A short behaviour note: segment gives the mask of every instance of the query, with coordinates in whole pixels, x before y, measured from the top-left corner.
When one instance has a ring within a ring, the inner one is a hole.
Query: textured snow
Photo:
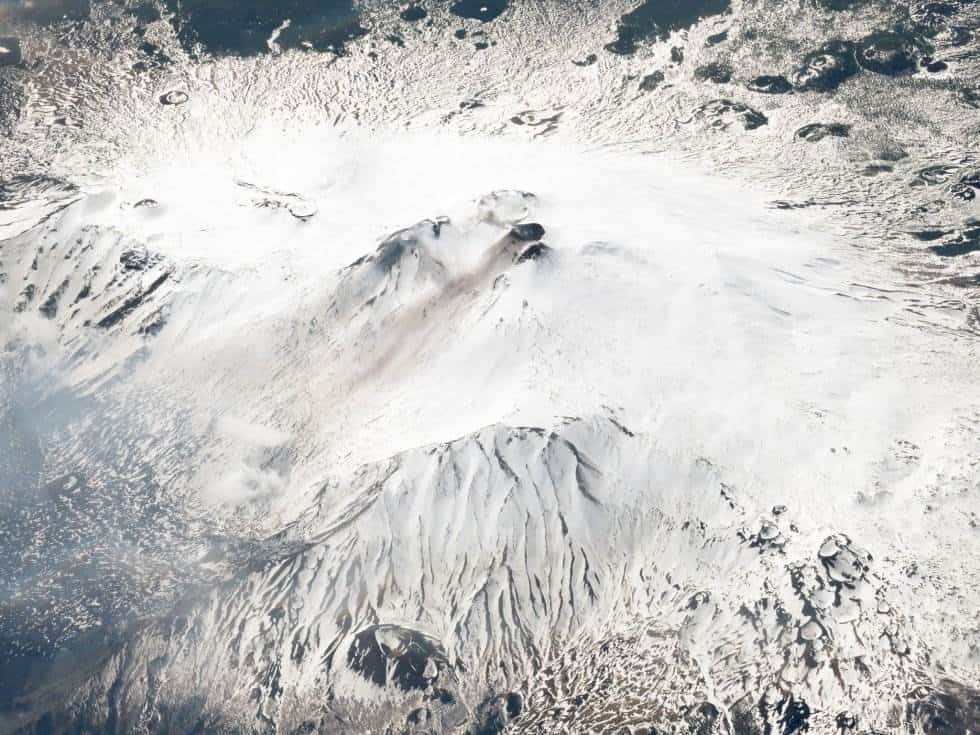
[[[444,125],[437,105],[396,126],[407,92],[359,126],[346,114],[320,126],[309,121],[322,98],[287,83],[303,70],[297,56],[286,53],[267,60],[201,64],[180,80],[192,93],[159,108],[178,122],[120,121],[121,151],[89,170],[81,148],[58,155],[76,187],[54,187],[3,212],[0,249],[0,478],[5,496],[5,637],[27,650],[59,651],[8,730],[50,712],[48,724],[117,732],[499,732],[798,732],[939,732],[978,713],[978,528],[976,348],[967,333],[938,328],[922,307],[946,303],[858,247],[822,212],[774,211],[764,182],[723,180],[697,162],[637,147],[595,145],[597,136],[632,141],[628,110],[596,133],[498,135],[499,112],[478,124]],[[347,104],[381,83],[342,67],[334,94]],[[226,74],[233,90],[264,82],[309,106],[221,93]],[[575,89],[568,80],[523,125],[537,130]],[[456,100],[455,69],[433,94]],[[424,68],[410,68],[405,85],[422,84]]]
[[[913,562],[952,583],[976,561],[966,553],[951,559],[939,526],[969,512],[971,499],[946,487],[932,514],[908,512],[927,486],[956,471],[948,446],[973,437],[961,387],[974,368],[957,343],[893,323],[903,305],[877,296],[888,279],[800,219],[795,230],[772,220],[760,199],[667,161],[577,150],[572,146],[478,141],[428,134],[345,134],[314,130],[250,140],[237,161],[224,149],[194,155],[196,176],[182,180],[179,158],[142,178],[91,191],[44,231],[7,242],[5,260],[11,283],[36,285],[32,299],[7,287],[5,333],[46,347],[42,390],[121,395],[129,411],[143,412],[146,398],[188,416],[184,436],[153,427],[150,442],[198,445],[180,483],[204,505],[250,515],[254,534],[273,534],[261,565],[206,593],[177,634],[156,625],[129,644],[118,677],[161,657],[167,680],[151,693],[138,686],[119,704],[136,718],[144,701],[177,701],[193,681],[208,681],[204,709],[219,720],[238,721],[258,692],[263,714],[277,721],[316,714],[309,697],[336,691],[332,717],[349,717],[349,731],[373,728],[371,716],[353,716],[372,689],[344,668],[350,636],[372,623],[408,625],[435,637],[448,652],[442,684],[453,704],[428,706],[445,728],[463,722],[487,691],[521,691],[542,718],[544,671],[576,666],[563,653],[652,627],[668,640],[626,657],[600,652],[582,674],[619,667],[597,712],[629,724],[649,717],[623,704],[621,686],[661,660],[689,657],[659,683],[669,692],[657,717],[678,717],[703,700],[732,721],[744,696],[778,684],[821,711],[848,700],[874,721],[875,698],[910,681],[903,661],[919,652],[917,670],[941,656],[945,673],[969,682],[976,668],[951,632],[969,638],[969,615],[932,628],[930,610],[976,604],[965,588],[952,600],[940,588],[910,584],[903,571]],[[288,192],[316,208],[309,220],[249,201],[256,191]],[[519,262],[527,243],[510,234],[511,220],[542,223],[547,255]],[[425,166],[434,149],[468,165],[432,172]],[[420,695],[410,694],[384,717],[407,716]],[[165,321],[150,340],[142,328],[162,313]],[[97,679],[75,696],[102,698]],[[874,600],[887,600],[899,612],[882,616]],[[378,222],[402,230],[379,238]]]

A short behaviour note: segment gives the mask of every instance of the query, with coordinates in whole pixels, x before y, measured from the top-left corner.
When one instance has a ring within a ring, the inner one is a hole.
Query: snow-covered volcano
[[[884,725],[897,715],[918,723],[973,676],[968,575],[977,558],[964,546],[951,555],[943,526],[970,528],[972,416],[959,388],[974,368],[954,342],[894,322],[906,308],[872,272],[799,220],[797,233],[769,221],[759,200],[653,161],[549,146],[485,144],[426,136],[315,136],[251,152],[299,172],[300,190],[250,183],[225,159],[197,160],[205,186],[167,186],[151,172],[135,187],[78,193],[56,217],[4,244],[5,369],[11,378],[6,481],[20,488],[18,524],[36,534],[20,559],[36,577],[9,590],[25,627],[47,620],[45,644],[63,647],[71,677],[57,676],[58,718],[121,731],[208,728],[369,732],[390,721],[441,731],[474,726],[553,731],[623,726],[738,727],[796,717],[830,729],[845,715]],[[398,214],[425,201],[429,217],[373,241],[353,202]],[[119,643],[94,654],[84,632],[134,608],[146,614]],[[469,171],[432,181],[423,166],[433,146],[469,161]],[[76,526],[87,554],[43,547],[38,538]],[[311,144],[334,155],[305,170]],[[91,579],[93,566],[115,581],[111,594]],[[43,688],[27,700],[43,710],[53,695]],[[110,527],[93,539],[87,513]]]
[[[260,81],[303,98],[297,54],[188,65],[180,90],[166,77],[113,127],[119,155],[104,157],[83,146],[56,153],[50,177],[6,181],[0,220],[0,591],[0,732],[444,733],[967,733],[980,722],[980,596],[972,583],[980,565],[975,341],[938,276],[927,288],[848,239],[825,212],[773,198],[764,181],[720,179],[703,162],[625,145],[628,115],[612,120],[616,145],[549,131],[566,109],[524,110],[516,138],[448,124],[483,103],[428,109],[396,126],[385,117],[413,95],[378,101],[374,124],[313,119],[314,102],[259,109]],[[760,111],[723,99],[685,119],[720,134],[758,129]],[[338,98],[376,79],[334,69]]]

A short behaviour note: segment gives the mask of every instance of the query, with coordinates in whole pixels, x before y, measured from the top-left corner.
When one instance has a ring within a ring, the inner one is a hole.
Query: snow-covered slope
[[[25,668],[20,708],[3,727],[65,727],[100,731],[545,732],[729,732],[947,731],[978,716],[977,596],[970,582],[977,567],[976,424],[980,404],[965,390],[975,376],[972,345],[917,327],[913,296],[802,217],[775,221],[759,199],[666,161],[581,150],[567,144],[480,142],[445,135],[300,131],[171,155],[160,167],[65,194],[66,210],[0,245],[0,332],[10,446],[3,452],[10,532],[34,535],[10,568],[32,576],[9,583],[4,615],[20,656],[48,662]],[[468,165],[429,170],[432,150]],[[37,640],[17,636],[40,616],[46,621]],[[197,177],[170,175],[193,164]]]
[[[617,733],[942,735],[980,731],[980,592],[977,359],[980,3],[956,2],[546,0],[313,2],[46,0],[0,4],[0,733]]]

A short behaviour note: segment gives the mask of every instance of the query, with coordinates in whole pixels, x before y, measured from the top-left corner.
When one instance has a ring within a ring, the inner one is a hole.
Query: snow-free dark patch
[[[211,54],[250,56],[269,52],[269,37],[289,19],[289,25],[280,31],[275,43],[284,48],[301,48],[342,53],[347,43],[368,31],[360,25],[360,18],[351,0],[329,0],[322,2],[311,0],[285,0],[273,3],[266,0],[165,0],[174,26],[183,45],[191,51],[198,43]]]
[[[508,0],[459,0],[450,6],[450,13],[458,17],[479,20],[485,22],[493,21],[503,13],[509,6]]]
[[[621,17],[618,24],[616,40],[606,45],[606,49],[612,53],[626,55],[634,53],[642,42],[665,40],[671,32],[690,28],[702,18],[726,12],[730,9],[730,0],[647,0],[642,5]]]
[[[0,37],[0,67],[5,66],[12,66],[20,63],[22,59],[22,55],[19,40],[13,37]]]

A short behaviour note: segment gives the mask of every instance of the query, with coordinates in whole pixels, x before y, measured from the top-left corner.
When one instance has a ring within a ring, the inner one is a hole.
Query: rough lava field
[[[187,733],[264,734],[966,735],[980,733],[980,198],[980,3],[858,0],[420,0],[406,3],[217,0],[0,0],[0,734]]]

